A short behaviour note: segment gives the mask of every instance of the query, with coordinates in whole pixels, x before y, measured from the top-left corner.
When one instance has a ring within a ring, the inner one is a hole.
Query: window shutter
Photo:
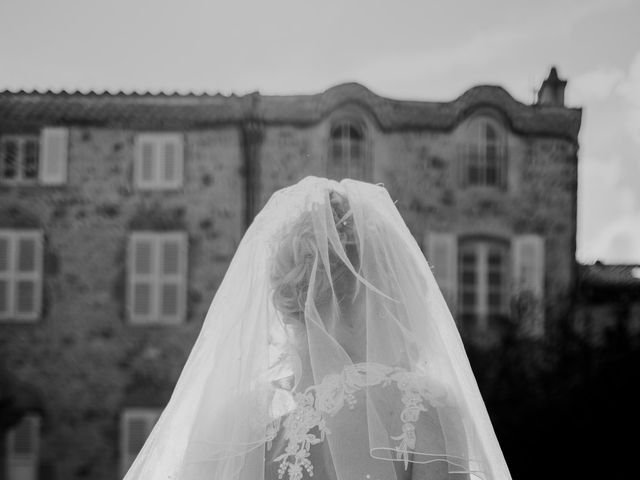
[[[160,413],[157,409],[131,409],[125,411],[122,416],[121,425],[121,475],[124,476],[134,461],[147,439],[159,417]]]
[[[186,268],[186,235],[182,232],[166,233],[160,240],[161,263],[160,288],[160,315],[163,322],[170,323],[182,323],[184,320],[185,306],[185,290],[186,282],[185,278]]]
[[[155,157],[156,157],[155,152],[156,149],[152,142],[146,141],[141,144],[140,175],[140,183],[149,184],[153,182],[155,178],[155,166],[156,162]]]
[[[457,308],[457,236],[453,233],[433,232],[428,232],[425,237],[427,257],[428,262],[432,267],[432,271],[450,310],[455,315]]]
[[[41,133],[40,144],[40,160],[41,164],[40,173],[40,179],[43,184],[52,185],[57,185],[64,184],[67,180],[68,144],[68,129],[55,127],[57,128],[44,128]]]
[[[8,478],[11,480],[15,479],[24,480],[36,480],[39,460],[39,446],[40,416],[33,414],[27,414],[20,422],[17,426],[10,430],[7,439],[7,458]]]
[[[178,134],[166,134],[163,139],[163,157],[161,162],[163,174],[160,181],[166,185],[172,187],[178,187],[182,185],[183,181],[183,172],[184,168],[183,161],[183,145],[182,136]]]
[[[184,161],[184,151],[183,138],[182,134],[166,133],[141,133],[136,136],[135,144],[134,173],[134,180],[136,187],[161,189],[166,188],[177,188],[183,184]]]
[[[175,324],[184,322],[186,307],[186,276],[187,254],[187,236],[185,232],[175,231],[173,232],[135,232],[131,234],[129,249],[129,267],[130,271],[129,302],[130,320],[135,323],[166,323]]]
[[[155,313],[154,303],[155,301],[155,283],[157,262],[157,258],[155,240],[152,233],[140,232],[131,233],[129,248],[129,272],[130,270],[129,304],[130,320],[134,323],[148,323],[154,321]]]
[[[0,230],[0,319],[7,319],[24,322],[36,321],[41,313],[42,257],[42,232],[37,230],[7,230]]]
[[[157,147],[154,143],[153,139],[153,135],[147,134],[140,134],[135,137],[134,156],[134,183],[137,188],[146,188],[153,187],[157,180]]]
[[[8,317],[11,309],[11,284],[10,273],[12,268],[10,262],[13,257],[10,250],[12,244],[10,235],[6,232],[0,232],[0,318],[4,318]]]
[[[519,235],[513,239],[512,249],[513,253],[513,279],[514,293],[517,299],[518,310],[515,314],[522,316],[523,328],[536,335],[543,333],[544,329],[544,290],[545,268],[545,257],[544,238],[536,234]]]

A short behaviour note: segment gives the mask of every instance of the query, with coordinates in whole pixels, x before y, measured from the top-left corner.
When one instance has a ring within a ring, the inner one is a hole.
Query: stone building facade
[[[317,95],[265,96],[178,95],[9,92],[0,93],[0,368],[39,393],[41,405],[8,426],[3,438],[3,478],[113,480],[123,474],[168,399],[217,288],[248,224],[273,192],[308,175],[355,178],[384,184],[426,255],[468,342],[490,337],[509,321],[528,335],[545,335],[568,311],[575,293],[577,266],[575,260],[578,139],[582,110],[564,106],[564,83],[553,70],[543,84],[536,104],[524,105],[499,86],[476,86],[449,103],[384,99],[359,84],[342,84]],[[20,392],[4,391],[6,399],[20,398]]]

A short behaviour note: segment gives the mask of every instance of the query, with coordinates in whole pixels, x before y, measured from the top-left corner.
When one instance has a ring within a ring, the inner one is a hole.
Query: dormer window
[[[473,186],[480,186],[495,187],[506,190],[507,184],[507,156],[506,139],[502,126],[492,118],[483,117],[472,120],[467,131],[468,138],[465,145],[461,173],[461,183],[462,187]]]
[[[332,125],[330,130],[328,160],[328,177],[338,180],[345,178],[351,178],[363,180],[370,180],[371,172],[370,158],[367,146],[366,132],[364,126],[359,123],[351,121],[342,121]]]

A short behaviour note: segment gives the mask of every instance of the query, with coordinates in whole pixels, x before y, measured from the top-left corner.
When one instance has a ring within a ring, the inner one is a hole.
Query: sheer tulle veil
[[[249,227],[208,310],[200,332],[169,401],[124,480],[305,480],[382,480],[472,478],[503,480],[511,478],[454,322],[427,261],[384,186],[348,179],[337,181],[308,176],[296,184],[274,193]]]

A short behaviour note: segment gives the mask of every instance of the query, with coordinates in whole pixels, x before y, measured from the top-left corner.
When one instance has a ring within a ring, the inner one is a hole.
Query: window
[[[128,470],[139,453],[152,430],[160,415],[162,410],[159,408],[127,408],[122,413],[120,423],[121,476],[125,476]]]
[[[363,180],[369,180],[372,174],[366,139],[365,135],[365,131],[362,125],[345,121],[333,125],[330,130],[328,162],[328,177],[339,180],[346,178],[351,178]]]
[[[39,147],[40,145],[38,136],[24,135],[11,135],[0,138],[0,178],[6,182],[36,182],[39,175]]]
[[[174,189],[183,185],[183,138],[181,134],[163,133],[147,133],[137,135],[135,143],[134,178],[135,187],[142,189]]]
[[[28,414],[23,417],[19,423],[10,430],[7,435],[7,464],[8,480],[36,480],[38,471],[39,455],[40,426],[41,420],[39,415],[35,414]]]
[[[464,324],[483,329],[487,327],[487,322],[492,319],[509,314],[510,303],[509,278],[510,266],[509,262],[510,250],[508,243],[495,240],[462,239],[459,244],[458,253],[458,296],[460,318]]]
[[[66,182],[67,170],[68,132],[66,128],[48,127],[42,130],[40,135],[8,135],[0,137],[0,180],[4,183],[34,183],[39,182],[44,185],[58,185]]]
[[[129,265],[128,311],[130,322],[138,324],[175,324],[184,322],[185,313],[187,245],[187,236],[185,232],[160,232],[146,231],[144,232],[133,232],[130,237],[128,249]]]
[[[525,234],[503,239],[486,236],[458,236],[454,233],[428,231],[425,236],[425,254],[440,289],[455,319],[465,326],[480,329],[487,329],[491,320],[508,314],[519,322],[523,332],[536,336],[544,333],[544,293],[545,261],[544,238],[536,234]]]
[[[506,188],[507,182],[507,156],[506,143],[502,129],[498,122],[490,118],[485,117],[472,120],[468,130],[469,139],[463,152],[463,167],[461,171],[461,186],[486,186],[502,188]]]
[[[4,320],[26,322],[38,320],[40,313],[42,274],[42,232],[38,230],[22,230],[0,229],[0,321]]]

